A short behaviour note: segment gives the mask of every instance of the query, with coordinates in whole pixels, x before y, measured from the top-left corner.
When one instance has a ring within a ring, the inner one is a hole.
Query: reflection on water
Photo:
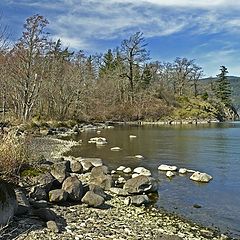
[[[121,165],[131,166],[129,167],[143,166],[151,170],[153,174],[153,176],[161,180],[159,191],[160,197],[157,203],[158,206],[181,214],[201,223],[209,226],[213,225],[219,227],[224,231],[229,230],[240,237],[240,191],[239,187],[240,183],[240,149],[239,145],[240,135],[240,123],[231,123],[208,125],[198,125],[150,127],[132,127],[128,126],[111,129],[103,130],[99,136],[105,137],[108,141],[107,145],[103,147],[97,148],[96,145],[87,143],[90,138],[98,135],[93,131],[82,133],[80,137],[83,141],[83,145],[73,148],[70,154],[75,156],[90,157],[100,157],[111,168],[115,168]],[[166,179],[165,175],[156,169],[161,164],[168,164],[206,172],[213,176],[214,180],[207,184],[199,184],[189,180],[189,176],[176,176],[173,180]],[[109,149],[116,146],[123,149],[118,152],[113,152]],[[143,155],[145,160],[139,160],[133,157],[131,157],[138,154]],[[200,209],[193,208],[194,204],[202,205]],[[134,139],[128,138],[130,134],[138,137]]]

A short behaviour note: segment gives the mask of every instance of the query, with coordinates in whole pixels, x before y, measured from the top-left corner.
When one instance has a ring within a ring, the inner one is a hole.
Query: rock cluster
[[[177,166],[173,166],[163,164],[158,167],[158,170],[162,171],[166,171],[166,176],[170,178],[174,177],[176,174],[175,172],[178,170],[179,174],[193,173],[192,174],[190,177],[191,180],[204,183],[208,183],[209,181],[213,179],[213,177],[206,173],[204,173],[197,171],[189,169],[183,168],[178,169]]]

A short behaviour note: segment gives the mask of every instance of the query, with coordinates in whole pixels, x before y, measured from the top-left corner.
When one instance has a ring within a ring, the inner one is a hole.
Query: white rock
[[[163,164],[159,166],[158,169],[158,170],[165,171],[176,171],[177,169],[177,167],[176,166],[172,166]]]
[[[180,174],[186,174],[187,173],[187,169],[185,168],[180,168],[179,171]]]
[[[112,146],[111,151],[120,151],[122,149],[119,147],[113,147]]]
[[[187,172],[190,173],[195,173],[196,171],[191,169],[187,169]]]
[[[100,139],[97,141],[96,140],[96,145],[99,145],[97,146],[102,145],[106,145],[107,143],[108,142]]]
[[[132,176],[132,178],[138,177],[140,175],[137,173],[133,173]]]
[[[129,167],[128,167],[124,169],[123,172],[128,174],[129,173],[133,172],[131,171],[133,170]]]
[[[137,138],[137,136],[133,135],[129,135],[129,138],[134,139],[132,138]]]
[[[121,184],[126,182],[125,178],[121,177],[119,177],[117,181],[119,181],[117,182]]]
[[[117,171],[113,170],[112,169],[111,174],[116,174],[116,172]]]
[[[115,170],[120,171],[122,171],[127,168],[124,166],[120,166]]]
[[[107,142],[106,138],[100,137],[93,137],[95,138],[91,138],[88,142],[89,143],[95,143],[97,145],[103,145],[107,144]]]
[[[207,174],[208,173],[195,172],[195,174],[194,172],[190,178],[191,180],[201,182],[208,183],[212,178],[213,177]]]
[[[176,174],[171,171],[167,171],[166,174],[166,176],[170,178],[174,176],[176,176],[174,175]]]
[[[99,130],[98,129],[97,134],[101,134],[101,131]]]
[[[114,126],[107,126],[108,129],[114,129]]]
[[[145,158],[141,155],[136,155],[134,157],[139,159],[143,159]]]
[[[143,167],[138,167],[134,169],[133,172],[139,174],[140,175],[151,176],[151,174],[150,170],[147,169]]]

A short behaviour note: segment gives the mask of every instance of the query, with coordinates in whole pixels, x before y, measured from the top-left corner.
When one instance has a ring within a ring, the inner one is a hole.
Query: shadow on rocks
[[[59,216],[52,210],[48,208],[40,208],[38,209],[33,209],[27,214],[18,216],[14,216],[14,217],[10,223],[5,227],[1,229],[0,230],[0,240],[11,240],[20,238],[21,239],[25,239],[29,233],[29,232],[38,230],[42,231],[42,230],[46,231],[46,235],[48,232],[52,232],[59,233],[65,231],[65,227],[67,226],[65,219],[63,217]]]

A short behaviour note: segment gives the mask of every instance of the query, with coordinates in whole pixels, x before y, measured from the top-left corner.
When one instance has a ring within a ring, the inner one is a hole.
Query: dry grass
[[[0,175],[1,177],[14,182],[18,179],[18,176],[22,165],[29,162],[30,154],[29,147],[29,139],[23,136],[17,136],[16,137],[15,132],[10,132],[6,135],[2,136],[2,138],[0,144]]]

